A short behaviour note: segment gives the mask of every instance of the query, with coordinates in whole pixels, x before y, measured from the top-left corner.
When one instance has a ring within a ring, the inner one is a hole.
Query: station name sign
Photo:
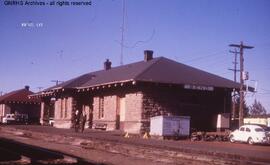
[[[185,84],[184,87],[184,89],[201,90],[204,91],[213,91],[214,89],[214,87],[210,86],[195,85],[189,84]]]

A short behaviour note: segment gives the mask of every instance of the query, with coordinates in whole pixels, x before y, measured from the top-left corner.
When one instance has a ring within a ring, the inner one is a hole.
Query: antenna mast
[[[125,4],[125,0],[122,0],[122,20],[121,35],[121,45],[120,60],[120,65],[123,65],[123,54],[124,40],[125,23],[125,9],[126,11]]]

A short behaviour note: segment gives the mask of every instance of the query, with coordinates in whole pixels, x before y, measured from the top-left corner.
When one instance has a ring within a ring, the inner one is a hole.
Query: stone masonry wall
[[[117,96],[115,95],[111,95],[113,96],[105,96],[103,97],[104,101],[104,117],[99,118],[99,104],[100,98],[98,97],[94,97],[93,106],[93,119],[94,123],[98,123],[107,124],[107,130],[115,130],[116,128],[116,106]]]
[[[141,93],[126,93],[128,94],[124,94],[125,100],[125,120],[121,122],[123,131],[125,131],[131,133],[140,133],[141,127],[141,120],[142,106],[142,102],[143,94]],[[114,95],[104,96],[104,116],[103,118],[99,118],[99,104],[100,98],[97,96],[93,98],[93,120],[94,124],[102,123],[103,124],[107,124],[107,130],[115,130],[116,128],[116,116],[117,108],[119,108],[117,105],[118,96],[120,96],[116,94]],[[121,96],[123,96],[122,93]]]
[[[230,99],[223,99],[228,97],[225,91],[220,90],[210,91],[188,90],[178,88],[168,87],[153,87],[144,90],[143,101],[142,121],[143,125],[142,128],[142,132],[146,131],[146,132],[150,131],[150,118],[155,116],[166,115],[189,116],[191,117],[191,127],[195,128],[199,130],[210,130],[214,129],[215,121],[215,116],[219,113],[230,112]],[[228,101],[224,103],[224,100]]]
[[[130,93],[125,95],[126,99],[126,109],[124,127],[124,131],[131,133],[137,133],[135,134],[141,133],[142,119],[142,111],[143,99],[143,95],[141,92],[138,92],[134,93]]]
[[[104,97],[104,121],[105,119],[108,125],[107,126],[107,130],[115,130],[116,128],[116,108],[117,100],[117,96],[113,95],[114,96],[108,96]]]
[[[72,124],[71,117],[72,119],[72,104],[73,98],[71,97],[66,97],[64,98],[58,98],[55,102],[55,113],[54,119],[55,121],[54,126],[58,128],[71,128]]]

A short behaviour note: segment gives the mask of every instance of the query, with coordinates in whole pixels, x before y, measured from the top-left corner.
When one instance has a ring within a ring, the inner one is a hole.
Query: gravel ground
[[[51,127],[37,126],[1,126],[2,130],[0,135],[10,138],[18,140],[28,144],[35,145],[63,152],[68,154],[77,156],[90,162],[109,164],[199,164],[241,164],[270,163],[270,157],[269,159],[270,150],[270,146],[252,146],[245,144],[232,144],[228,142],[192,142],[188,140],[172,141],[174,140],[165,140],[143,139],[137,136],[134,136],[130,138],[124,138],[122,132],[115,131],[110,132],[91,130],[87,130],[83,133],[76,133],[70,129],[59,129]],[[215,160],[217,157],[219,161]]]

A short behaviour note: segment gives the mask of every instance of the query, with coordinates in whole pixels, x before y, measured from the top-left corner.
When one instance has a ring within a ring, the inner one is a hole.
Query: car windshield
[[[270,127],[264,126],[261,127],[264,129],[264,130],[269,132],[270,131]]]
[[[258,132],[263,132],[265,131],[261,128],[255,128],[255,131]]]

